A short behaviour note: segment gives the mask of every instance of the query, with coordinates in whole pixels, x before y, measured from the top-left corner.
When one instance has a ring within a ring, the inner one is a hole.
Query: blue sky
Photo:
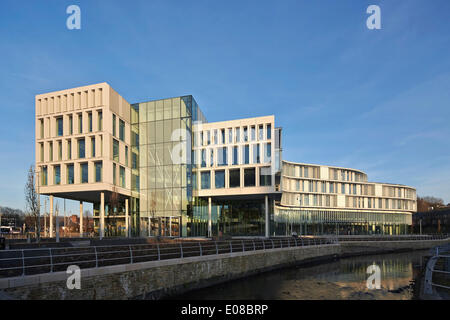
[[[24,208],[23,192],[27,169],[34,161],[34,95],[41,93],[106,81],[130,102],[190,94],[194,96],[209,121],[215,121],[272,114],[276,116],[277,126],[283,127],[283,158],[291,161],[335,165],[361,169],[369,175],[369,180],[405,184],[417,187],[418,195],[433,195],[450,202],[450,2],[446,0],[408,0],[386,1],[371,0],[273,1],[115,1],[111,0],[67,1],[17,1],[3,0],[0,4],[0,102],[0,206]],[[66,9],[71,3],[81,7],[81,30],[67,30],[66,25]],[[371,3],[381,7],[381,30],[368,30],[366,26],[366,9]],[[78,206],[72,202],[68,209],[77,212]]]

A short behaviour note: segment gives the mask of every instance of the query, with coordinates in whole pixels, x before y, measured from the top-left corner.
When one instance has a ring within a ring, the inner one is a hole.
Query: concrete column
[[[80,228],[79,227],[80,233],[80,237],[83,237],[83,231],[84,233],[83,226],[83,203],[84,202],[80,201]]]
[[[105,205],[104,200],[104,192],[101,192],[100,207],[100,215],[99,232],[99,236],[101,240],[104,236],[104,209]]]
[[[265,237],[269,237],[270,235],[270,229],[269,212],[269,207],[268,209],[269,204],[268,195],[265,195]]]
[[[52,238],[53,236],[53,200],[54,198],[51,194],[50,197],[50,202],[49,215],[50,213],[49,222],[49,237]]]
[[[208,237],[211,237],[212,235],[212,210],[211,197],[208,197]]]
[[[126,198],[125,201],[125,227],[126,237],[129,237],[129,207],[128,209],[129,203],[128,198]]]

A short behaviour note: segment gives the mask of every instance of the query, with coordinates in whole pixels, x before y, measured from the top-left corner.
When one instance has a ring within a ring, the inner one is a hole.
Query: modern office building
[[[53,196],[80,201],[80,216],[83,209],[83,202],[93,202],[96,233],[102,236],[128,235],[133,236],[257,236],[300,234],[359,233],[384,233],[393,234],[406,233],[411,223],[411,215],[416,209],[416,197],[414,188],[403,186],[367,182],[367,175],[360,171],[351,169],[293,163],[282,160],[282,130],[276,126],[274,116],[269,116],[210,123],[206,119],[192,96],[185,96],[130,104],[105,83],[36,95],[36,167],[39,175],[38,192],[50,196],[50,212],[54,215]]]

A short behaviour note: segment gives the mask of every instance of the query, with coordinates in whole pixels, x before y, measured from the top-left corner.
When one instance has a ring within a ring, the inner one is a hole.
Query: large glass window
[[[260,170],[260,186],[271,186],[271,177],[272,179],[271,172],[271,167],[262,167],[258,170]],[[299,183],[298,184],[298,191],[300,188]],[[298,182],[300,181],[296,181]]]
[[[201,167],[206,167],[206,149],[202,149],[201,152]]]
[[[101,182],[102,180],[102,162],[96,162],[95,165],[95,182]]]
[[[113,163],[113,184],[116,185],[116,165],[117,164]]]
[[[85,140],[83,137],[82,139],[78,139],[78,158],[80,159],[85,158]]]
[[[81,173],[81,183],[88,183],[88,163],[83,163],[80,165]]]
[[[58,141],[58,160],[61,161],[62,159],[62,141]]]
[[[248,141],[248,128],[246,125],[243,129],[243,141],[246,142]]]
[[[40,119],[39,121],[40,127],[40,138],[43,139],[44,137],[44,119]]]
[[[57,136],[63,136],[63,119],[64,118],[60,117],[56,119],[57,132]]]
[[[223,170],[219,170],[221,171],[215,171],[215,188],[217,189],[221,188],[225,188],[225,171]]]
[[[55,167],[54,165],[54,183],[55,185],[59,185],[61,182],[61,170],[60,165],[56,165]]]
[[[256,181],[255,168],[246,168],[248,169],[244,169],[244,186],[247,187],[253,187],[256,185]]]
[[[229,170],[229,187],[231,188],[240,187],[240,169],[233,169]]]
[[[119,139],[123,141],[125,140],[125,122],[123,120],[119,119]]]
[[[234,129],[230,128],[228,130],[228,143],[233,143],[233,130]]]
[[[238,127],[234,130],[236,130],[235,135],[235,142],[240,142],[240,128]]]
[[[267,140],[271,139],[271,124],[267,124],[267,128],[266,137]]]
[[[201,172],[201,189],[210,189],[210,172],[208,171],[206,172]]]
[[[119,141],[118,141],[114,139],[113,140],[113,160],[117,162],[119,162]]]
[[[219,166],[223,166],[227,165],[227,147],[222,147],[217,149],[218,157],[218,164]]]
[[[49,161],[53,161],[53,144],[51,141],[49,144]]]
[[[128,166],[128,156],[129,158],[128,153],[128,146],[125,146],[125,165]]]
[[[255,141],[256,139],[256,130],[255,126],[251,126],[251,141]]]
[[[67,184],[74,184],[74,165],[72,164],[68,164],[67,167]]]
[[[263,125],[259,125],[259,140],[264,140],[264,136],[263,136],[264,134]]]

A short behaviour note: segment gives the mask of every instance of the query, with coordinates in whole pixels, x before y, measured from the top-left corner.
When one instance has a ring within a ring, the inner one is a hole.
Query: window
[[[117,115],[113,114],[113,120],[112,118],[113,124],[112,122],[113,130],[113,136],[116,136],[116,116]]]
[[[56,119],[56,124],[57,136],[63,136],[63,119],[64,118],[60,117]]]
[[[260,170],[260,186],[271,186],[271,177],[272,179],[271,172],[271,167],[262,167],[258,170]],[[299,181],[297,181],[298,185],[298,191],[300,187],[299,185]]]
[[[218,166],[223,166],[227,165],[227,147],[222,147],[217,149],[218,153]]]
[[[125,146],[125,165],[128,166],[128,146]]]
[[[44,119],[40,119],[39,121],[40,129],[40,138],[43,139],[44,137]]]
[[[43,162],[44,160],[44,144],[42,143],[39,144],[40,148],[40,161]]]
[[[62,141],[58,141],[58,160],[61,161],[62,159]]]
[[[88,163],[83,163],[80,165],[81,173],[81,183],[88,183]]]
[[[260,162],[260,145],[258,144],[254,144],[253,147],[253,163],[255,164],[259,164]]]
[[[125,123],[124,121],[119,119],[119,139],[123,141],[125,140]]]
[[[345,184],[342,183],[341,186],[341,193],[344,194],[345,194]]]
[[[267,140],[271,139],[271,124],[267,124],[267,128],[266,137]]]
[[[201,167],[206,167],[206,149],[202,149],[201,152]]]
[[[47,166],[43,166],[42,168],[41,185],[47,185],[47,183],[48,171]]]
[[[138,157],[137,153],[136,153],[132,151],[132,169],[137,169],[138,167]]]
[[[95,142],[95,137],[91,137],[91,157],[95,157],[96,151],[95,152],[96,147]]]
[[[82,139],[78,139],[78,158],[80,159],[85,158],[85,140],[83,137]]]
[[[225,171],[223,170],[219,170],[221,171],[215,171],[215,188],[217,189],[221,188],[225,188]]]
[[[54,165],[54,183],[55,185],[59,185],[61,182],[61,170],[60,165],[56,165],[55,167]]]
[[[92,119],[92,112],[89,112],[88,115],[88,132],[92,132],[93,128]]]
[[[209,131],[207,131],[207,145],[210,145],[211,143],[211,132]]]
[[[206,172],[201,172],[201,189],[210,189],[210,172],[208,171]]]
[[[235,137],[235,142],[240,142],[240,129],[239,127],[234,130],[236,130]]]
[[[264,140],[264,134],[263,125],[259,125],[259,140]]]
[[[69,161],[72,157],[72,149],[71,140],[68,140],[67,143],[67,158]]]
[[[229,128],[228,131],[228,143],[233,143],[233,132],[232,128]]]
[[[251,126],[251,141],[255,141],[256,139],[256,130],[255,126]]]
[[[117,164],[113,163],[113,184],[116,185],[116,165]]]
[[[218,144],[218,138],[217,131],[215,128],[213,131],[213,144]]]
[[[248,169],[244,169],[244,186],[247,187],[253,187],[256,185],[256,181],[255,168],[246,168]]]
[[[71,115],[69,115],[69,135],[72,135],[73,133],[73,116]]]
[[[120,167],[120,186],[123,188],[125,188],[125,168],[121,166]]]
[[[197,190],[197,174],[196,172],[192,172],[192,188],[195,190]]]
[[[229,170],[229,187],[232,188],[240,187],[240,169],[231,169],[233,170]]]
[[[102,130],[102,126],[103,118],[102,111],[98,111],[98,131],[101,131]]]
[[[225,142],[225,129],[221,129],[221,139],[220,143],[223,144],[225,144],[226,140]]]
[[[271,161],[271,143],[266,143],[265,145],[264,162],[265,163],[270,163]]]
[[[78,114],[78,132],[80,135],[83,131],[82,120],[82,114],[80,114],[82,113]]]
[[[53,144],[51,141],[49,144],[49,161],[53,161]]]
[[[72,164],[68,164],[67,167],[67,184],[74,184],[74,165]]]
[[[246,142],[248,141],[248,127],[244,127],[243,129],[243,133],[244,137],[243,136],[243,141]]]
[[[237,146],[233,146],[233,165],[237,165],[239,164],[238,157],[238,148]]]
[[[211,167],[214,166],[214,149],[210,148],[212,149],[209,149],[210,157],[210,165]]]
[[[113,160],[117,162],[119,162],[119,141],[118,141],[114,139],[113,140]]]
[[[242,146],[242,163],[245,164],[249,164],[249,145],[246,145]]]

